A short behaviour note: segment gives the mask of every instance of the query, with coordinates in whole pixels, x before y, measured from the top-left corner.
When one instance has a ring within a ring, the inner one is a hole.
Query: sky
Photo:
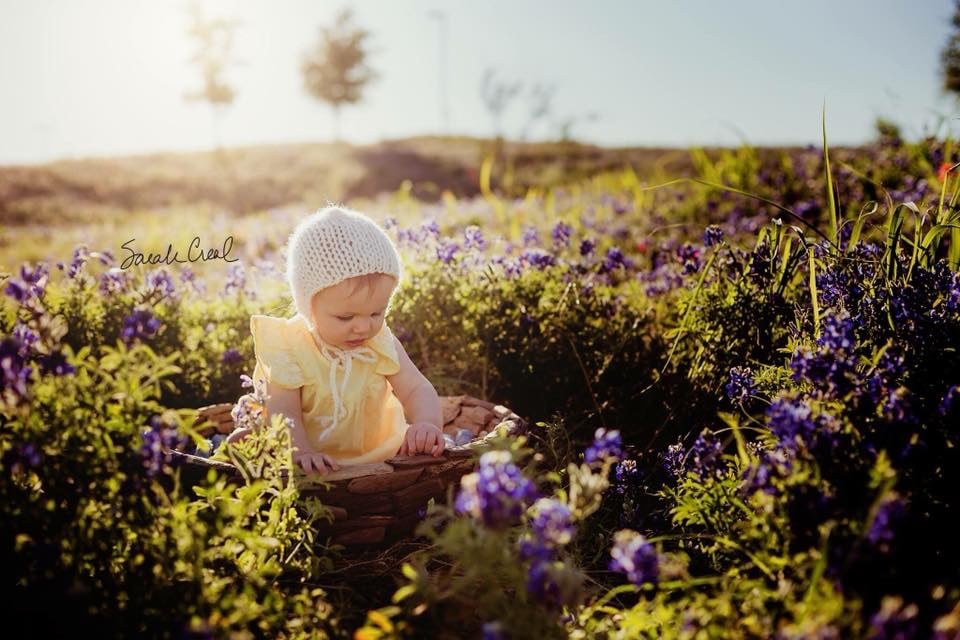
[[[332,141],[335,131],[333,110],[304,91],[299,62],[343,6],[353,7],[355,24],[371,32],[369,65],[379,74],[361,103],[341,109],[343,140],[360,145],[415,135],[451,134],[487,137],[495,133],[494,120],[481,99],[481,79],[488,68],[503,82],[523,82],[524,90],[505,110],[500,129],[506,138],[517,139],[529,118],[533,85],[554,86],[551,117],[530,127],[527,140],[557,139],[560,121],[574,118],[570,133],[578,141],[613,147],[646,146],[817,144],[820,140],[822,108],[826,105],[828,140],[833,145],[856,144],[871,139],[878,115],[899,123],[908,139],[954,129],[960,110],[956,99],[942,92],[938,57],[950,33],[951,0],[727,0],[626,1],[622,0],[353,0],[203,0],[205,14],[239,19],[233,51],[238,62],[223,75],[238,95],[219,120],[219,138],[224,146]],[[0,164],[31,164],[57,159],[211,149],[215,140],[213,111],[207,103],[185,101],[184,93],[199,88],[200,74],[190,61],[194,48],[187,34],[188,17],[186,0],[0,0]],[[446,122],[441,114],[444,94],[449,108]]]

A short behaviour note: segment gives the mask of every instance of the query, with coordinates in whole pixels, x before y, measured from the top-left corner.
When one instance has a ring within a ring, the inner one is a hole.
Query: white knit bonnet
[[[337,284],[349,278],[374,273],[394,275],[399,283],[402,270],[400,257],[393,243],[382,228],[366,215],[342,206],[328,206],[303,219],[289,237],[287,248],[287,277],[298,313],[306,319],[312,329],[313,323],[310,301],[317,291]]]

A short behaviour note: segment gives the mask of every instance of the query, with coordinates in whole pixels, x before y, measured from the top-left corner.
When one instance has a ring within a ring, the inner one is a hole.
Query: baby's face
[[[312,309],[316,330],[325,341],[344,350],[358,347],[377,334],[382,327],[387,306],[394,287],[395,279],[387,275],[380,275],[369,290],[365,285],[356,286],[353,279],[346,280],[336,285],[323,289],[314,295],[312,302]]]

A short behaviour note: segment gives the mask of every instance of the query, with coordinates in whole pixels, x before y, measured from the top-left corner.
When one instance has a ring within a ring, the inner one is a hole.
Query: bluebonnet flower
[[[556,264],[556,260],[553,255],[541,249],[533,248],[535,249],[525,249],[519,257],[520,261],[534,266],[541,270]]]
[[[633,530],[625,529],[617,532],[614,536],[614,543],[610,551],[611,557],[608,569],[626,574],[628,580],[636,586],[640,586],[647,583],[656,584],[659,579],[659,555],[655,547],[641,534]]]
[[[20,269],[20,279],[10,278],[4,293],[22,305],[33,298],[38,298],[44,294],[48,279],[48,269],[44,263],[39,263],[34,269],[26,264],[22,265]]]
[[[59,350],[42,356],[37,360],[43,374],[52,374],[56,376],[61,376],[74,373],[76,369],[68,363],[64,354]]]
[[[686,453],[682,443],[678,442],[668,446],[666,450],[660,456],[664,470],[673,480],[679,480],[685,472],[685,463]]]
[[[118,268],[112,268],[100,274],[98,288],[100,293],[105,296],[123,293],[129,290],[132,280],[131,274]]]
[[[552,228],[551,234],[554,245],[558,247],[565,247],[569,246],[569,242],[573,229],[570,225],[562,221],[558,221]]]
[[[478,250],[482,250],[487,246],[481,230],[477,225],[470,225],[464,229],[464,234],[465,240],[464,245],[466,249],[475,248]]]
[[[241,384],[241,388],[253,388],[254,384],[252,379],[249,375],[245,374],[240,374]]]
[[[600,273],[607,273],[617,268],[630,269],[633,265],[633,261],[625,256],[618,247],[610,247],[606,253],[602,264],[599,270]]]
[[[482,627],[482,640],[506,640],[506,637],[504,633],[502,624],[498,621],[484,623]]]
[[[92,256],[96,256],[101,264],[107,267],[111,267],[115,260],[115,258],[112,252],[108,250],[102,250],[102,251],[91,254]]]
[[[8,336],[0,340],[0,398],[5,403],[12,406],[16,406],[27,400],[29,390],[28,383],[32,368],[28,366],[22,353],[24,348],[20,340],[14,336]]]
[[[460,248],[459,244],[455,242],[443,242],[437,247],[436,252],[437,257],[445,264],[449,264],[453,260],[456,253]]]
[[[435,219],[431,219],[426,221],[421,225],[421,229],[425,236],[432,236],[435,238],[439,238],[441,231],[437,221]]]
[[[386,230],[396,227],[398,223],[397,222],[396,218],[392,217],[393,216],[389,216],[384,219],[383,224],[383,228]]]
[[[534,560],[527,572],[527,591],[534,600],[550,607],[562,607],[565,599],[560,582],[558,573],[564,569],[563,563],[546,560]]]
[[[135,340],[142,340],[154,336],[162,325],[149,309],[140,308],[134,310],[132,313],[124,318],[121,336],[124,342],[128,345],[132,344]]]
[[[200,280],[198,278],[193,270],[188,266],[182,266],[180,273],[180,280],[191,288],[192,291],[198,294],[203,294],[206,290],[206,285]]]
[[[906,507],[904,502],[896,493],[891,493],[884,496],[871,522],[866,535],[867,541],[884,550],[893,539],[895,526],[906,514]]]
[[[229,294],[234,291],[241,292],[246,285],[246,272],[242,263],[238,262],[230,266],[227,271],[227,274],[223,290],[223,294]]]
[[[716,225],[708,225],[704,231],[703,240],[705,246],[710,247],[719,244],[723,239],[724,234],[722,229]]]
[[[870,626],[867,638],[871,640],[906,640],[917,637],[918,625],[916,619],[919,613],[919,609],[915,603],[907,604],[898,596],[887,595],[882,599],[881,608],[870,618]]]
[[[505,276],[508,278],[518,277],[523,271],[523,264],[519,258],[504,258],[499,261],[503,268]]]
[[[580,255],[585,257],[592,254],[596,246],[596,243],[593,239],[587,238],[581,241],[579,248]]]
[[[701,265],[700,254],[700,250],[690,243],[686,243],[676,249],[676,255],[677,259],[682,265],[684,274],[694,273],[700,270]]]
[[[939,405],[938,410],[939,415],[944,416],[949,416],[956,412],[959,407],[960,409],[960,392],[957,385],[952,385],[944,395]]]
[[[496,528],[510,525],[516,523],[528,504],[533,502],[537,497],[537,491],[535,485],[523,475],[521,471],[513,462],[508,451],[488,451],[480,457],[478,471],[464,476],[461,480],[461,487],[455,502],[455,508],[458,513],[471,515],[490,527]]]
[[[522,239],[523,245],[527,247],[534,246],[538,246],[540,243],[539,230],[534,226],[526,224],[522,232]]]
[[[613,486],[616,493],[622,495],[634,487],[640,475],[636,460],[631,459],[627,459],[621,461],[614,466],[614,479]]]
[[[163,269],[156,269],[147,273],[144,279],[145,289],[148,295],[156,293],[162,298],[172,297],[176,297],[176,288],[173,279],[167,270]],[[238,265],[232,265],[228,271],[228,279],[231,273]],[[242,266],[240,268],[242,273]]]
[[[845,315],[830,314],[824,319],[821,336],[817,340],[818,350],[815,352],[805,347],[798,348],[790,363],[794,381],[806,380],[823,393],[840,398],[860,384],[860,379],[857,373],[857,358],[855,351],[854,325],[851,319]]]
[[[30,298],[30,293],[23,283],[15,279],[10,279],[4,291],[6,295],[12,298],[19,303],[22,304]]]
[[[20,355],[25,358],[28,356],[32,348],[39,340],[39,336],[26,325],[21,323],[17,323],[12,330],[11,335],[20,341]]]
[[[67,276],[72,279],[76,277],[80,272],[82,268],[89,258],[90,254],[85,245],[81,245],[76,247],[73,253],[72,259],[67,269]]]
[[[231,416],[236,429],[257,429],[264,421],[264,411],[267,398],[266,394],[265,383],[261,380],[258,384],[250,380],[250,384],[255,390],[239,397],[231,410]],[[245,387],[249,377],[245,378],[241,377]]]
[[[537,500],[532,507],[533,517],[531,524],[531,529],[536,539],[548,547],[553,548],[565,545],[571,541],[577,530],[572,519],[572,513],[567,505],[553,498],[544,497]]]
[[[622,215],[629,211],[629,206],[618,200],[613,203],[613,210],[616,215]]]
[[[44,292],[49,279],[49,270],[45,263],[38,263],[33,269],[27,264],[21,265],[20,270],[20,278],[34,297],[40,297]]]
[[[608,458],[618,460],[623,456],[622,445],[622,440],[619,430],[607,430],[603,428],[598,428],[595,433],[594,440],[592,444],[587,448],[584,454],[584,461],[588,464],[592,465],[597,463],[601,463]]]
[[[776,448],[772,450],[757,451],[755,455],[757,461],[746,468],[742,474],[743,484],[741,488],[746,494],[751,494],[756,491],[763,491],[769,494],[773,494],[777,491],[771,482],[776,478],[784,478],[789,476],[793,466],[789,450],[781,448]]]
[[[809,405],[801,400],[792,400],[788,398],[778,398],[767,408],[768,426],[784,447],[794,450],[802,443],[809,444],[812,437],[817,427],[816,422],[812,416],[812,411]]]
[[[243,360],[242,356],[238,350],[234,348],[229,348],[222,353],[221,362],[223,365],[230,366],[238,364]]]
[[[722,458],[723,444],[709,429],[703,429],[693,443],[687,456],[686,467],[702,478],[712,475],[719,476],[723,474],[724,466]]]
[[[725,386],[725,390],[728,398],[733,401],[740,403],[746,402],[750,397],[756,393],[756,388],[751,369],[750,367],[732,367],[729,372],[729,381]]]
[[[43,455],[33,443],[25,443],[19,446],[20,459],[29,466],[35,468],[41,464]]]
[[[167,423],[159,416],[155,415],[150,419],[149,428],[141,433],[142,441],[140,453],[147,475],[153,477],[161,473],[165,464],[171,462],[172,456],[169,452],[184,441],[178,434],[176,427]]]

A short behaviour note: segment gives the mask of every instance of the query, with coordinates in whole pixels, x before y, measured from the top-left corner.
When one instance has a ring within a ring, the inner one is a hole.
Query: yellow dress
[[[339,463],[348,465],[381,462],[395,455],[403,441],[407,426],[402,406],[385,376],[399,372],[399,361],[393,334],[385,322],[378,333],[361,348],[342,350],[325,343],[312,333],[305,319],[298,314],[291,318],[280,318],[264,315],[252,315],[250,324],[256,359],[253,381],[264,380],[284,388],[299,388],[304,428],[310,446],[316,451],[326,453]]]

